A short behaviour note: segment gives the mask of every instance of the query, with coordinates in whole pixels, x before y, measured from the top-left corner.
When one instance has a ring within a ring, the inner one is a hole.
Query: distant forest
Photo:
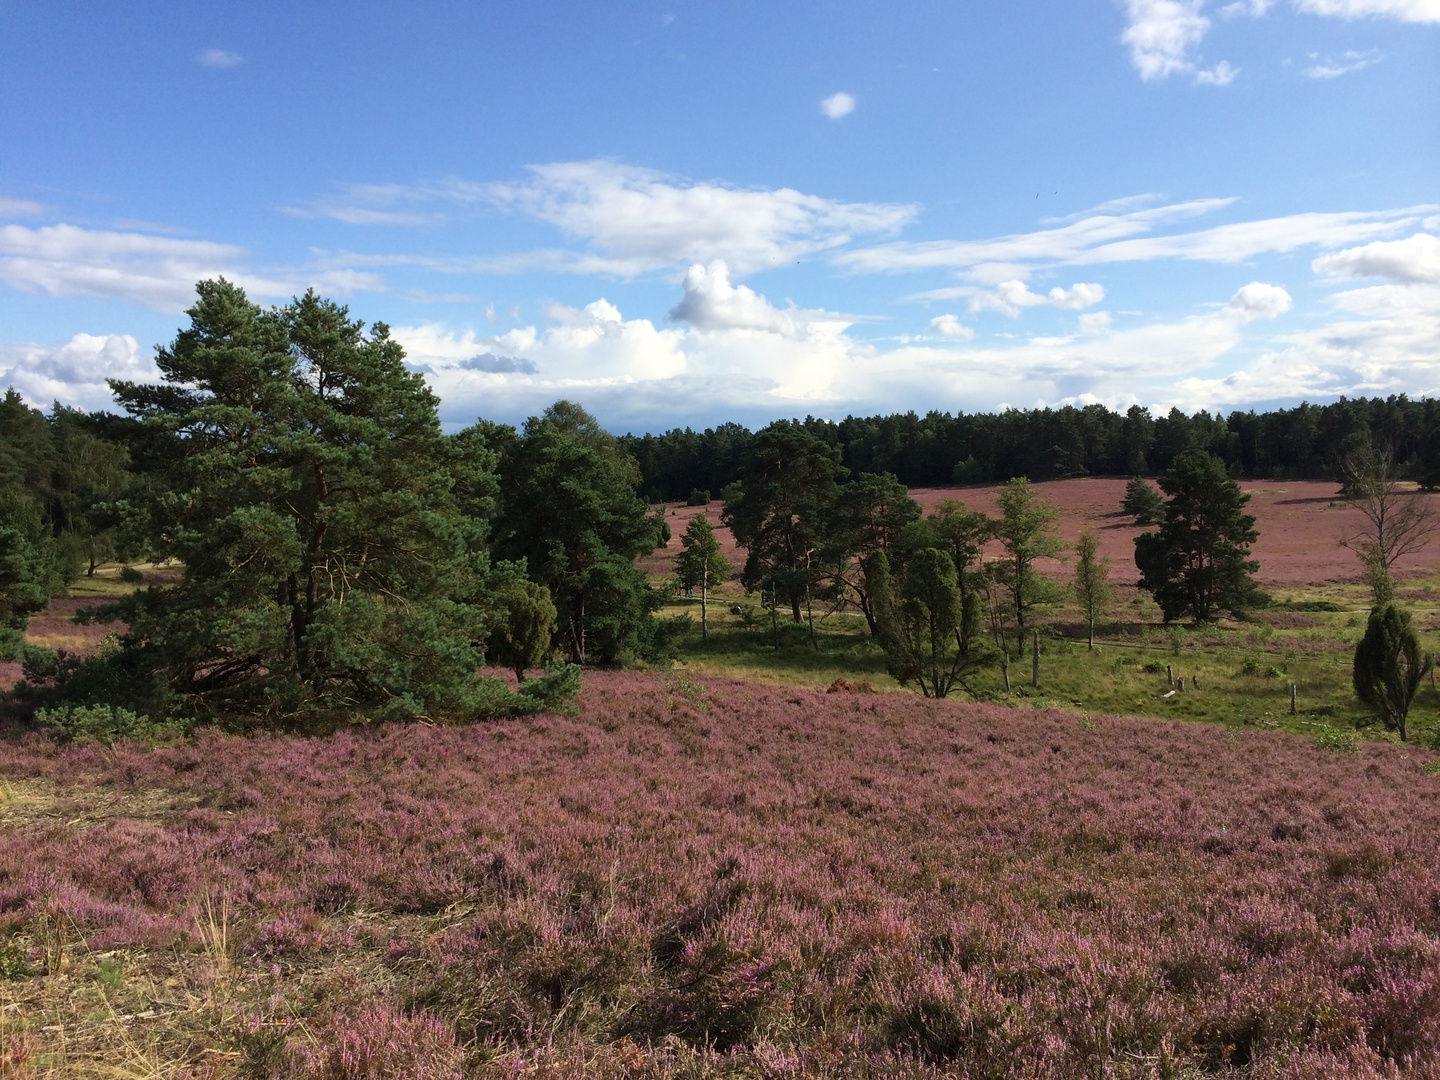
[[[1233,411],[1227,418],[1201,411],[1190,417],[1176,409],[1158,418],[1139,405],[1119,414],[1101,405],[953,415],[936,411],[830,421],[807,417],[802,426],[830,446],[839,448],[851,475],[891,472],[906,486],[925,487],[1002,482],[1021,475],[1037,481],[1089,476],[1155,475],[1164,472],[1185,450],[1204,450],[1223,459],[1231,476],[1288,479],[1334,479],[1339,456],[1365,442],[1390,448],[1403,474],[1429,488],[1440,487],[1440,400],[1400,397],[1345,399],[1326,405],[1306,404],[1264,413]],[[686,427],[655,435],[626,435],[619,440],[640,465],[643,492],[653,502],[687,499],[694,491],[716,496],[739,476],[756,434],[738,423],[727,423],[698,432]]]

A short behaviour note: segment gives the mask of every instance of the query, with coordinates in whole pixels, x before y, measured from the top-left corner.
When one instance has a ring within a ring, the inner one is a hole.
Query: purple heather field
[[[0,745],[0,767],[13,790],[0,811],[0,919],[42,970],[47,927],[72,927],[72,968],[104,953],[187,982],[195,1001],[227,979],[226,1008],[172,1049],[173,1075],[347,1077],[559,1076],[972,1077],[1440,1077],[1440,778],[1424,769],[1430,752],[1374,742],[1340,754],[1285,733],[888,696],[837,694],[639,674],[587,673],[576,716],[458,727],[389,726],[320,738],[199,736],[171,749],[60,747],[35,737]],[[11,1017],[35,1014],[55,973],[4,982]],[[6,1061],[54,1051],[37,1027]],[[204,929],[225,925],[223,949]]]

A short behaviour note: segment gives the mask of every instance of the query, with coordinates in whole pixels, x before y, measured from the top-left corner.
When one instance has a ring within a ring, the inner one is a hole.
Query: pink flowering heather
[[[313,1032],[310,1042],[293,1055],[296,1080],[462,1080],[460,1052],[456,1049],[454,1029],[423,1013],[408,1015],[387,1004],[371,1003],[357,1010],[330,1017]]]
[[[590,673],[575,717],[448,728],[382,726],[321,739],[202,735],[171,749],[58,747],[35,738],[0,746],[0,769],[22,788],[58,790],[66,802],[49,815],[13,816],[0,836],[0,916],[23,931],[46,911],[64,911],[92,949],[192,947],[207,898],[230,913],[234,966],[302,1020],[325,1011],[313,973],[344,962],[359,971],[358,1022],[315,1022],[314,1076],[389,1076],[391,1041],[423,1043],[442,1076],[452,1036],[469,1056],[466,1076],[1177,1076],[1237,1069],[1262,1077],[1440,1077],[1440,778],[1422,769],[1429,752],[1372,742],[1341,755],[1283,733],[948,702]]]

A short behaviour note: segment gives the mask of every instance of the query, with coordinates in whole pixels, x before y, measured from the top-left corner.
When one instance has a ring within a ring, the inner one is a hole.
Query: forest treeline
[[[1221,459],[1232,477],[1337,480],[1342,457],[1365,444],[1389,446],[1402,473],[1429,488],[1440,487],[1440,401],[1399,397],[1347,399],[1324,405],[1307,404],[1266,412],[1233,412],[1225,417],[1200,411],[1191,416],[1176,409],[1158,417],[1137,404],[1121,414],[1099,405],[954,415],[938,411],[826,420],[809,417],[800,422],[807,432],[840,452],[840,462],[853,475],[890,473],[911,488],[996,483],[1024,475],[1034,482],[1085,476],[1160,475],[1188,451],[1204,451]],[[740,476],[757,436],[741,424],[727,423],[698,432],[688,428],[621,438],[621,445],[640,463],[644,493],[653,501],[686,499],[694,492],[717,494]]]

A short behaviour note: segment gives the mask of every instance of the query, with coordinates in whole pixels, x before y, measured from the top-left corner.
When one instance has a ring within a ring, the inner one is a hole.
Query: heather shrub
[[[456,1045],[453,1029],[424,1011],[408,1014],[388,1004],[374,1002],[327,1018],[311,1033],[312,1039],[292,1049],[290,1076],[298,1080],[461,1080],[463,1053]]]
[[[64,980],[58,957],[92,980],[85,953],[128,948],[217,972],[221,955],[255,1019],[224,1045],[246,1054],[251,1075],[374,1076],[461,1069],[459,1043],[475,1076],[667,1077],[1194,1076],[1433,1078],[1440,1063],[1435,996],[1440,969],[1440,800],[1408,748],[1368,742],[1340,755],[1296,735],[878,695],[830,694],[681,675],[588,674],[575,713],[488,725],[368,725],[313,738],[202,731],[172,747],[0,742],[0,768],[24,789],[98,787],[94,800],[33,819],[12,815],[0,836],[0,916],[19,931],[32,962]],[[227,898],[229,917],[228,947],[217,949],[205,899]],[[126,959],[125,990],[142,985],[141,960]],[[34,1028],[49,1053],[60,1037]]]

